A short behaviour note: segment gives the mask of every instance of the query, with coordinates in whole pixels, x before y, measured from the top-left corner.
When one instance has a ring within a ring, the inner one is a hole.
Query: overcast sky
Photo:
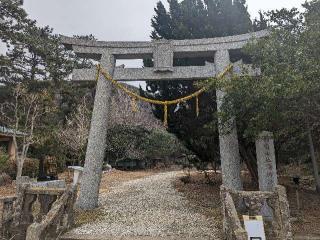
[[[151,31],[150,20],[154,14],[154,8],[158,0],[24,0],[24,6],[31,18],[37,20],[40,25],[48,25],[54,28],[55,32],[67,35],[84,35],[92,33],[100,40],[125,40],[129,41],[134,40],[148,40]],[[267,10],[285,7],[289,8],[294,7],[299,7],[305,0],[247,0],[249,11],[252,17],[256,17],[259,10]],[[165,4],[167,0],[162,0]]]
[[[149,40],[149,36],[151,31],[151,19],[154,14],[154,8],[159,0],[24,0],[24,6],[31,19],[35,19],[40,26],[48,25],[53,28],[55,33],[57,33],[69,36],[76,35],[83,35],[92,34],[100,40],[113,41],[134,41]],[[252,18],[257,17],[259,9],[265,11],[273,9],[278,9],[283,7],[290,8],[295,7],[299,8],[305,0],[247,0],[249,12]],[[142,65],[142,61],[134,61],[119,61],[116,65],[124,64],[128,67],[136,67]],[[162,1],[167,7],[167,0]]]

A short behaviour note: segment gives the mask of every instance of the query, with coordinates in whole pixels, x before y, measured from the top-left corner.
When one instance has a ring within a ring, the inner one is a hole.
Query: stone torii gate
[[[241,49],[252,39],[264,37],[268,35],[268,31],[261,31],[253,33],[226,37],[208,39],[186,40],[163,40],[148,42],[113,42],[91,41],[81,40],[73,38],[63,37],[63,44],[80,56],[94,59],[100,62],[101,66],[108,71],[111,76],[116,80],[125,81],[134,81],[155,80],[160,81],[177,79],[178,80],[197,80],[209,78],[215,76],[223,71],[230,63],[229,50]],[[95,100],[87,149],[78,205],[82,209],[92,209],[97,207],[100,182],[102,173],[102,168],[105,152],[106,137],[108,126],[108,114],[110,114],[110,109],[111,83],[100,77],[97,83]],[[226,135],[220,128],[219,135],[223,184],[230,189],[242,189],[242,185],[240,177],[240,158],[236,126],[232,123],[233,127]],[[143,59],[146,58],[152,58],[154,62],[154,67],[146,68],[127,69],[115,66],[117,59]],[[173,66],[173,58],[188,58],[190,57],[214,57],[214,63],[206,63],[205,66],[197,66],[179,67]],[[76,69],[73,73],[73,80],[78,81],[87,81],[95,79],[96,69]],[[222,100],[225,94],[222,90],[217,90],[217,94],[218,112],[221,108]],[[247,66],[250,74],[255,75],[260,74]],[[242,73],[237,67],[233,70],[238,74]]]

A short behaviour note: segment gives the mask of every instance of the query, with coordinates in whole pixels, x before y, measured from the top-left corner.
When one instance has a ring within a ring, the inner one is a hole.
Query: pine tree
[[[234,0],[233,5],[233,14],[234,24],[232,34],[238,34],[245,33],[249,30],[252,30],[252,22],[249,15],[245,0]]]
[[[183,39],[185,34],[185,27],[183,24],[183,13],[181,7],[181,6],[178,2],[178,0],[168,0],[169,4],[169,13],[168,13],[171,19],[171,28],[172,36],[169,38],[167,39]]]
[[[156,8],[154,9],[156,14],[152,20],[151,19],[151,24],[154,30],[152,31],[151,36],[152,39],[162,39],[160,38],[168,39],[172,38],[172,33],[171,29],[172,27],[172,23],[171,19],[164,6],[162,2],[158,2]]]
[[[206,10],[204,4],[201,0],[186,0],[182,2],[181,1],[182,17],[182,24],[184,27],[184,38],[202,38],[206,37],[206,33],[204,28],[198,26],[206,26]]]
[[[264,15],[260,10],[259,12],[259,19],[256,18],[253,23],[253,27],[254,31],[258,31],[261,30],[266,29],[268,25],[267,22],[267,18],[266,20]]]
[[[218,17],[218,21],[216,24],[221,27],[216,29],[218,29],[218,36],[226,36],[231,35],[233,34],[234,24],[234,16],[235,12],[233,7],[232,0],[218,0],[216,4],[217,4],[218,8],[218,12],[216,13]],[[220,32],[219,30],[220,28]]]
[[[71,73],[75,60],[74,55],[67,51],[60,42],[59,37],[52,33],[52,29],[48,27],[38,27],[35,21],[28,19],[27,14],[21,6],[19,1],[4,0],[0,0],[0,39],[7,44],[7,52],[6,56],[0,56],[1,66],[0,75],[0,81],[8,83],[13,82],[40,80],[51,80],[58,81],[63,79]]]
[[[0,38],[2,42],[8,43],[8,41],[12,42],[17,41],[22,38],[26,28],[31,24],[33,24],[31,20],[27,18],[27,15],[23,8],[20,7],[20,3],[16,1],[8,0],[0,0]]]
[[[155,15],[152,20],[152,24],[153,30],[151,36],[152,39],[190,39],[209,38],[240,34],[252,31],[253,27],[246,5],[245,0],[184,0],[180,2],[176,0],[168,0],[169,6],[168,12],[160,1],[155,9]],[[216,121],[215,113],[216,111],[215,92],[203,94],[200,98],[200,106],[201,112],[198,118],[195,114],[195,102],[189,101],[188,103],[177,106],[171,106],[169,109],[169,131],[173,132],[182,140],[183,140],[189,149],[195,152],[204,160],[210,161],[216,158],[219,153],[217,128],[213,128],[209,129],[205,127],[207,123]],[[196,89],[192,81],[178,81],[173,81],[159,82],[147,81],[147,95],[163,100],[168,100],[175,99],[195,91]],[[206,61],[215,61],[211,58],[191,58],[187,59],[174,59],[174,66],[204,65]],[[162,118],[163,114],[163,108],[155,106],[155,114],[158,118]],[[151,61],[144,61],[150,63],[145,66],[151,66]]]

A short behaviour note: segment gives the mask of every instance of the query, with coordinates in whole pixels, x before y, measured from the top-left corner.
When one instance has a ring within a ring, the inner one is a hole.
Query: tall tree
[[[252,31],[253,26],[244,0],[185,0],[181,1],[173,0],[168,0],[169,6],[169,12],[160,1],[155,9],[155,15],[151,22],[153,29],[151,36],[152,39],[189,39],[210,38],[245,33]],[[198,154],[205,161],[212,161],[217,160],[219,155],[217,126],[207,124],[213,121],[217,123],[216,113],[215,93],[204,93],[200,98],[200,114],[198,118],[195,113],[196,105],[194,101],[190,101],[184,104],[180,104],[169,108],[169,131],[175,133],[180,139],[184,141],[187,147]],[[147,82],[147,95],[163,100],[172,100],[191,93],[197,89],[192,81],[179,81],[175,80],[164,82]],[[174,66],[189,66],[193,65],[200,66],[205,64],[205,61],[214,62],[213,56],[208,58],[174,59]],[[163,108],[155,106],[155,115],[160,118],[163,116]],[[146,66],[151,66],[151,61],[145,61]]]
[[[27,15],[23,8],[21,8],[20,3],[17,1],[5,0],[0,0],[0,37],[2,41],[6,43],[10,41],[14,41],[16,40],[24,34],[25,30],[33,21],[27,18]]]
[[[305,156],[312,163],[317,190],[320,193],[320,184],[319,169],[316,151],[319,146],[320,140],[318,136],[320,131],[320,99],[319,95],[320,87],[320,73],[319,68],[320,64],[319,53],[320,47],[318,41],[320,34],[320,0],[315,0],[304,5],[306,11],[302,14],[296,9],[284,9],[269,12],[265,17],[272,27],[271,35],[267,38],[258,41],[249,45],[246,50],[252,57],[254,63],[263,70],[260,78],[242,77],[236,77],[230,81],[219,81],[220,86],[227,90],[227,96],[224,100],[223,111],[227,120],[235,116],[240,119],[239,124],[246,123],[241,128],[245,136],[254,139],[260,131],[265,130],[274,132],[276,137],[276,145],[280,161],[289,162],[293,160],[301,161]],[[230,105],[235,106],[230,109]]]
[[[151,21],[151,25],[152,25],[154,29],[151,34],[151,38],[154,39],[162,39],[160,38],[168,39],[172,36],[171,25],[172,27],[171,19],[170,15],[167,12],[162,2],[160,0],[157,4],[157,7],[154,9],[156,14],[152,20]]]
[[[7,46],[7,55],[0,55],[1,69],[0,82],[18,82],[30,80],[51,80],[58,81],[63,79],[70,74],[74,64],[74,54],[66,50],[60,43],[59,36],[52,34],[52,29],[48,27],[38,27],[35,21],[29,19],[26,13],[18,1],[0,0],[0,38]]]

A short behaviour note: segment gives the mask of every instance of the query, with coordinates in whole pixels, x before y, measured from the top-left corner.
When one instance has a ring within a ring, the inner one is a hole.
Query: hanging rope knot
[[[164,120],[164,126],[167,127],[168,125],[168,101],[165,101],[164,104],[164,117],[163,122]]]
[[[199,96],[196,96],[196,115],[198,118],[199,114]]]
[[[137,100],[136,98],[132,97],[131,100],[131,104],[132,110],[133,112],[137,112],[138,111]]]

